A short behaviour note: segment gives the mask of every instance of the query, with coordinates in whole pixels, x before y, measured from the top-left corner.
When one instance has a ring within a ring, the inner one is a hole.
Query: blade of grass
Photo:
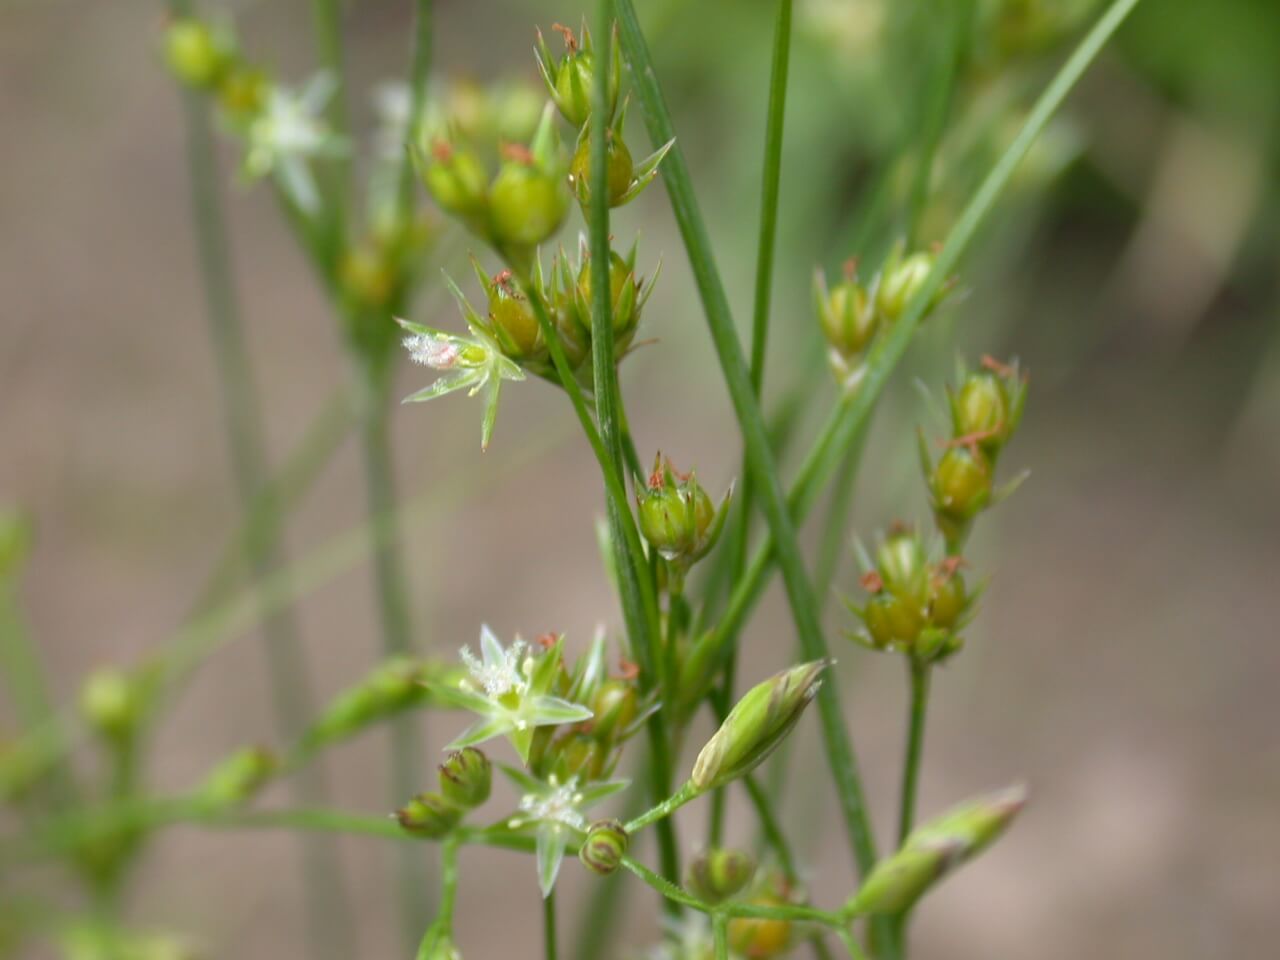
[[[601,119],[589,124],[589,192],[588,217],[591,283],[593,391],[602,444],[611,472],[622,478],[625,419],[618,380],[613,331],[609,199],[606,143],[609,70],[594,70],[591,116]],[[624,526],[632,520],[630,504],[624,499],[609,498],[607,508],[620,579],[628,595],[623,605],[633,611],[631,627],[643,628],[643,603],[639,583],[650,576],[648,565],[641,566],[638,554],[627,550]],[[652,798],[655,804],[671,792],[672,778],[666,721],[673,711],[656,711],[648,723],[653,743]],[[629,629],[635,646],[644,642],[649,651],[649,661],[659,680],[660,694],[670,706],[678,678],[664,666],[668,659],[663,654],[659,629],[636,633]],[[598,0],[595,21],[598,65],[610,63],[612,36],[609,0]],[[678,846],[671,820],[658,825],[661,867],[668,876],[679,876]],[[675,903],[663,900],[669,911],[679,913]]]
[[[712,257],[709,239],[697,206],[682,149],[677,141],[663,165],[663,174],[695,277],[714,344],[743,436],[750,468],[760,488],[763,509],[777,544],[778,560],[799,638],[809,659],[825,659],[829,652],[816,614],[817,608],[762,418],[734,326],[723,285]],[[842,814],[856,861],[864,875],[875,861],[874,846],[853,750],[843,720],[838,684],[823,684],[817,697],[825,747]],[[615,0],[624,48],[644,112],[651,140],[658,145],[674,138],[672,125],[631,0]]]
[[[791,34],[792,0],[779,0],[773,47],[763,164],[760,218],[751,334],[750,382],[758,403],[763,386],[776,241],[784,124]],[[742,482],[737,528],[730,541],[734,551],[731,566],[732,582],[737,582],[745,571],[751,516],[754,497],[754,479],[744,456],[741,470]],[[708,839],[712,846],[720,845],[722,833],[727,792],[722,788],[713,792]],[[736,648],[727,656],[722,683],[723,700],[732,701],[736,663]]]

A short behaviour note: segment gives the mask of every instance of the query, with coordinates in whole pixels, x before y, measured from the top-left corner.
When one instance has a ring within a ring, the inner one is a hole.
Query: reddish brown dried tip
[[[981,366],[985,369],[993,372],[1001,376],[1008,377],[1014,375],[1014,370],[1012,366],[1005,364],[988,354],[984,354],[981,360]]]
[[[862,576],[860,583],[865,590],[870,593],[878,593],[884,588],[883,579],[877,571],[870,571]]]
[[[435,141],[431,147],[431,151],[434,158],[438,161],[443,163],[449,161],[453,154],[453,149],[449,144],[443,141]]]
[[[637,679],[640,675],[640,669],[638,664],[623,657],[619,662],[619,678],[625,681],[632,681]]]
[[[859,261],[858,257],[854,256],[847,259],[843,264],[843,274],[846,280],[851,281],[856,279]]]
[[[978,446],[982,442],[998,436],[1004,428],[1004,423],[990,429],[976,432],[941,441],[943,448],[964,447],[976,455]]]
[[[578,42],[572,30],[568,27],[559,23],[552,23],[552,30],[561,34],[567,49],[571,53],[575,53],[578,48]]]
[[[557,640],[557,635],[553,633],[549,632],[539,635],[534,641],[536,645],[545,650],[552,648],[555,644]]]

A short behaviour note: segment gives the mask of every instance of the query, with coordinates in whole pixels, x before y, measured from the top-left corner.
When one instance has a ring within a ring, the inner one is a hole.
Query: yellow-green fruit
[[[990,454],[1008,439],[1009,424],[1009,399],[1004,384],[993,374],[983,372],[969,377],[955,397],[953,417],[955,430],[958,436],[978,438],[979,445]]]
[[[500,332],[500,338],[514,360],[525,359],[540,351],[542,345],[541,332],[537,318],[528,300],[508,276],[500,275],[494,285],[488,302],[489,316]]]
[[[946,452],[937,465],[933,479],[934,502],[940,511],[955,519],[966,520],[985,506],[990,496],[992,480],[990,464],[983,453],[963,447],[953,447]]]
[[[865,288],[853,280],[845,280],[831,290],[819,305],[819,320],[825,338],[842,356],[850,357],[860,353],[866,348],[876,329],[876,317]]]
[[[612,324],[616,339],[615,348],[625,348],[624,338],[629,338],[638,322],[638,310],[634,305],[635,301],[634,297],[624,298],[623,293],[628,284],[635,284],[634,275],[624,259],[617,253],[611,250],[609,270]],[[592,275],[590,259],[584,261],[579,272],[578,283],[581,298],[589,306],[592,302]]]
[[[609,131],[606,140],[606,180],[609,207],[619,206],[631,185],[633,174],[632,157],[624,141]],[[584,136],[580,141],[570,166],[570,178],[579,201],[585,205],[589,202],[591,169],[590,154],[590,138]]]
[[[485,202],[485,193],[488,183],[486,171],[480,160],[471,151],[455,149],[442,144],[434,148],[432,158],[423,175],[425,186],[443,210],[462,216],[473,216],[483,209]]]
[[[233,56],[226,43],[220,40],[209,25],[194,19],[185,18],[174,21],[168,28],[164,38],[165,58],[172,72],[183,82],[198,89],[211,89],[230,64]]]
[[[930,605],[930,620],[933,625],[944,628],[950,628],[959,620],[965,609],[967,602],[963,578],[956,572],[944,579],[936,580],[932,586]]]
[[[225,111],[232,117],[243,121],[260,113],[265,106],[270,88],[270,81],[265,71],[257,68],[241,64],[232,67],[218,83],[217,94],[219,102]]]
[[[918,536],[908,530],[891,534],[885,539],[877,551],[877,568],[885,588],[891,593],[923,602],[928,574],[924,547]]]
[[[502,243],[520,247],[534,247],[549,239],[559,229],[568,212],[568,199],[563,185],[556,179],[521,161],[507,161],[489,189],[490,223],[495,236]]]
[[[714,848],[696,857],[689,866],[686,876],[686,887],[700,899],[713,904],[718,904],[738,894],[749,884],[756,874],[756,862],[750,854],[736,849]]]
[[[637,693],[633,685],[621,680],[609,680],[600,687],[592,703],[593,718],[591,731],[594,736],[606,741],[616,733],[629,727],[636,718],[638,703]]]
[[[736,954],[748,960],[765,960],[781,955],[790,946],[792,929],[789,920],[737,917],[730,921],[728,931],[729,945]],[[786,902],[774,896],[762,895],[749,901],[752,905],[775,907],[786,906]]]

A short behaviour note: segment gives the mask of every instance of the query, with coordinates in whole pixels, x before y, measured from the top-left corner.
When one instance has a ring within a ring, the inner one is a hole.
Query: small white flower
[[[324,106],[338,88],[335,79],[327,72],[315,75],[299,92],[280,86],[272,86],[263,111],[250,123],[244,167],[246,174],[253,178],[274,175],[285,192],[298,207],[309,213],[316,213],[321,201],[307,162],[313,157],[340,152],[345,148],[322,117]]]
[[[512,830],[531,825],[536,828],[536,857],[540,888],[545,899],[552,891],[567,845],[573,836],[583,833],[588,825],[584,810],[630,785],[627,780],[611,780],[580,785],[578,777],[572,777],[562,783],[554,774],[542,782],[520,770],[502,766],[501,770],[524,791],[519,804],[519,813],[507,822]]]
[[[439,685],[432,688],[444,703],[478,714],[481,718],[451,743],[446,749],[461,749],[500,736],[508,737],[523,761],[527,761],[535,727],[578,723],[590,719],[593,714],[587,707],[550,694],[562,671],[558,654],[531,655],[525,642],[518,639],[505,649],[488,627],[483,626],[480,639],[481,656],[477,657],[469,648],[462,648],[461,657],[470,674],[453,685]]]
[[[415,363],[439,370],[448,370],[456,366],[461,356],[461,351],[458,346],[445,338],[429,334],[416,334],[403,339],[403,345],[409,352],[411,360]]]
[[[528,691],[528,681],[520,669],[526,645],[522,639],[516,639],[505,651],[488,626],[484,624],[481,631],[481,647],[483,660],[478,659],[469,647],[463,647],[460,652],[463,661],[470,671],[472,681],[480,687],[488,698],[497,698],[514,691],[520,696]]]

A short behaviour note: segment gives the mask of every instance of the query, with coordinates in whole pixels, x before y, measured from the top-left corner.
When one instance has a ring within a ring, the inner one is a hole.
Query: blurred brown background
[[[1018,354],[1033,373],[1028,414],[1003,468],[1030,467],[1031,481],[980,525],[972,552],[993,580],[965,653],[937,677],[923,784],[925,812],[1021,776],[1035,800],[1012,834],[918,911],[918,956],[951,958],[1270,957],[1280,934],[1280,724],[1275,590],[1280,583],[1280,339],[1276,322],[1280,233],[1275,63],[1280,62],[1280,10],[1272,3],[1148,0],[1076,93],[1040,162],[1002,203],[962,271],[967,296],[926,332],[876,424],[859,487],[853,527],[867,540],[893,519],[927,517],[913,458],[912,424],[927,416],[909,379],[939,387],[959,355]],[[173,635],[238,521],[189,223],[179,100],[154,51],[158,3],[7,0],[0,4],[0,497],[35,514],[39,535],[22,596],[60,700],[70,702],[89,668],[136,659]],[[577,646],[618,615],[599,562],[592,522],[602,510],[595,466],[560,395],[533,381],[509,390],[490,453],[476,445],[478,407],[458,397],[394,412],[401,494],[449,490],[405,538],[418,644],[448,657],[487,621],[502,635],[565,631]],[[885,13],[875,2],[799,1],[768,390],[774,401],[801,377],[828,390],[812,359],[808,285],[813,263],[834,267],[868,167],[890,155],[905,61],[875,60]],[[748,314],[772,3],[640,3],[740,322]],[[681,247],[660,185],[616,218],[617,233],[642,232],[642,263],[664,262],[643,334],[659,338],[624,367],[624,385],[641,454],[661,447],[716,491],[729,483],[741,452]],[[138,924],[184,932],[218,958],[304,955],[291,836],[177,830],[158,839],[128,900]],[[283,456],[347,374],[333,320],[262,188],[228,188],[236,272],[274,455]],[[255,634],[245,633],[208,661],[162,733],[152,777],[158,791],[181,790],[235,745],[271,738],[271,717]],[[890,823],[905,712],[900,664],[845,645],[840,603],[827,607],[856,740],[882,836]],[[579,18],[579,3],[440,2],[437,75],[492,78],[513,64],[532,78],[532,25]],[[458,938],[467,957],[533,957],[539,910],[532,864],[507,853],[465,852]],[[368,567],[359,556],[297,606],[318,689],[327,696],[361,675],[378,651]],[[784,809],[809,853],[816,899],[835,903],[854,882],[817,752],[817,726],[806,720],[799,783]],[[409,3],[370,0],[348,6],[353,105],[367,118],[367,89],[404,71]],[[289,521],[289,554],[298,561],[362,519],[363,495],[354,442],[346,445]],[[358,902],[360,956],[397,956],[388,844],[344,838],[346,881]],[[245,44],[293,79],[310,63],[305,3],[241,3],[233,9]],[[325,763],[340,806],[375,813],[387,810],[385,737],[373,733],[335,751]],[[747,633],[742,680],[757,680],[791,654],[790,618],[776,589]],[[957,118],[1028,102],[1079,33],[1077,28],[1018,63],[1010,90],[959,102]],[[972,180],[960,165],[926,221],[940,240]],[[653,937],[653,897],[633,890],[624,956]],[[453,330],[461,320],[433,283],[414,316]],[[685,848],[697,846],[705,812],[696,804],[679,819]],[[570,902],[596,882],[570,863],[560,879]],[[431,716],[432,750],[460,730],[460,716]],[[836,583],[850,593],[856,577],[847,551]],[[750,813],[735,808],[734,835],[750,837]],[[406,368],[401,393],[424,382]]]

